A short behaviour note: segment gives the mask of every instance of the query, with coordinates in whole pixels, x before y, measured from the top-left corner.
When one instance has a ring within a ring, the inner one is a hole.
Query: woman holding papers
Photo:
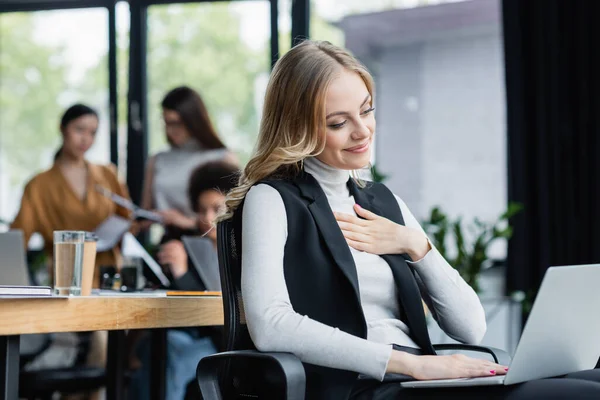
[[[86,160],[85,155],[94,143],[95,137],[99,122],[97,112],[84,104],[76,104],[65,111],[60,122],[60,130],[62,137],[62,144],[55,156],[54,164],[50,169],[35,176],[26,184],[21,201],[20,209],[10,228],[23,230],[26,245],[33,233],[38,232],[43,237],[45,250],[48,255],[52,255],[53,245],[53,230],[76,230],[93,231],[109,217],[115,214],[129,219],[129,211],[116,205],[113,201],[99,192],[96,187],[101,187],[124,197],[129,197],[126,187],[119,182],[114,165],[97,165]],[[114,248],[97,254],[96,265],[117,265],[120,256],[118,245]],[[96,274],[94,281],[94,288],[99,286],[99,268],[95,268]]]
[[[170,148],[155,155],[148,161],[141,206],[145,209],[158,211],[162,217],[165,228],[165,238],[179,239],[182,234],[190,234],[195,228],[195,216],[186,196],[188,181],[193,169],[206,162],[226,159],[235,163],[235,157],[228,150],[219,137],[211,121],[203,101],[199,94],[189,87],[177,87],[166,94],[161,104],[166,135]]]
[[[221,218],[231,218],[241,252],[241,287],[247,327],[254,344],[260,351],[293,353],[305,364],[307,400],[337,399],[488,398],[514,399],[549,398],[600,398],[600,371],[595,370],[561,379],[536,380],[518,385],[488,388],[406,389],[396,382],[384,381],[386,374],[403,374],[418,380],[505,375],[506,366],[461,355],[436,355],[430,340],[421,301],[422,297],[440,326],[452,337],[460,342],[478,344],[486,332],[485,314],[476,294],[433,246],[405,203],[382,184],[363,181],[355,172],[369,166],[375,130],[374,102],[374,82],[368,71],[346,51],[327,42],[305,41],[289,51],[275,64],[267,89],[258,141],[255,152],[242,173],[238,186],[229,192],[226,203],[227,211]]]

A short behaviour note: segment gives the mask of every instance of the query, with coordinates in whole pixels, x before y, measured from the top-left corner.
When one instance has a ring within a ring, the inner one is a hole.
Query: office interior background
[[[58,116],[72,103],[85,102],[100,111],[100,125],[95,144],[87,156],[92,162],[115,163],[136,204],[140,201],[145,165],[148,156],[167,146],[161,119],[160,99],[170,88],[187,84],[202,94],[222,138],[243,163],[249,158],[257,135],[264,92],[272,64],[299,39],[309,37],[347,47],[372,71],[377,84],[376,112],[378,125],[373,163],[384,182],[403,198],[421,222],[429,221],[433,209],[439,208],[451,223],[460,221],[469,253],[480,232],[477,221],[493,225],[514,202],[523,208],[510,219],[511,240],[501,237],[491,243],[477,281],[490,323],[485,344],[513,350],[523,319],[548,266],[600,262],[600,64],[599,25],[590,0],[469,0],[465,1],[421,0],[243,0],[239,1],[99,0],[0,1],[0,211],[1,229],[5,229],[18,210],[24,184],[35,174],[50,167],[60,141]],[[446,241],[449,258],[457,257],[456,234],[451,227]],[[35,238],[29,243],[32,251],[43,247]],[[506,220],[498,225],[506,237]],[[450,339],[434,337],[437,342]]]

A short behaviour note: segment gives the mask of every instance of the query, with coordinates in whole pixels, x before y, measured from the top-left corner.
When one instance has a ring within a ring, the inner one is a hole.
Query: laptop
[[[205,238],[199,237],[183,236],[182,240],[195,268],[198,272],[207,290],[212,291],[219,291],[221,290],[218,266],[218,256],[210,240]],[[157,279],[163,287],[167,288],[171,286],[171,282],[162,269],[162,268],[137,240],[131,233],[127,232],[123,235],[121,251],[123,255],[127,257],[138,257],[143,259],[151,272]]]
[[[220,274],[218,264],[218,255],[212,243],[209,239],[201,237],[186,236],[182,236],[182,241],[192,262],[207,290],[212,291],[221,291]]]
[[[503,385],[510,385],[532,380],[558,376],[582,370],[594,368],[600,355],[600,319],[597,314],[600,304],[600,291],[598,287],[600,280],[600,264],[557,267],[552,267],[547,270],[539,291],[506,375],[487,377],[401,382],[402,387],[413,388],[453,387]]]
[[[25,248],[23,234],[21,230],[11,230],[11,231],[0,233],[0,285],[21,286],[26,286],[30,285],[29,275],[25,255]]]

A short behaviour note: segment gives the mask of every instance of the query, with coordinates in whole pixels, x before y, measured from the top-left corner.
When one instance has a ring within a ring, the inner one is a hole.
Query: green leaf
[[[510,239],[512,236],[513,232],[513,228],[511,226],[507,226],[503,229],[500,229],[494,228],[494,238],[501,238]]]
[[[487,228],[487,224],[482,221],[477,217],[475,217],[473,222],[476,227],[480,229],[485,229]]]
[[[504,220],[512,218],[515,215],[522,211],[524,208],[523,204],[516,202],[510,202],[507,209],[499,218],[500,220]]]
[[[430,221],[433,224],[439,225],[443,225],[445,226],[447,221],[447,217],[442,211],[439,207],[434,207],[431,212]]]
[[[433,207],[430,212],[429,220],[422,222],[433,243],[443,255],[462,277],[475,291],[479,291],[478,278],[485,265],[491,261],[486,254],[491,243],[499,239],[506,240],[513,236],[513,228],[509,224],[508,219],[521,211],[523,207],[518,203],[510,203],[508,209],[492,224],[476,217],[468,224],[463,225],[463,221],[460,217],[453,221],[445,214],[441,210],[439,206]],[[448,234],[456,247],[457,255],[452,259],[446,256],[444,244]],[[467,241],[464,232],[469,232],[469,237],[474,239]]]

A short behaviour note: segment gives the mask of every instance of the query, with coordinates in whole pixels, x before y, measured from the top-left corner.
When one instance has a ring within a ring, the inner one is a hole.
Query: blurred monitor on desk
[[[0,285],[13,285],[26,286],[30,284],[25,255],[25,248],[22,230],[12,230],[0,234]]]

